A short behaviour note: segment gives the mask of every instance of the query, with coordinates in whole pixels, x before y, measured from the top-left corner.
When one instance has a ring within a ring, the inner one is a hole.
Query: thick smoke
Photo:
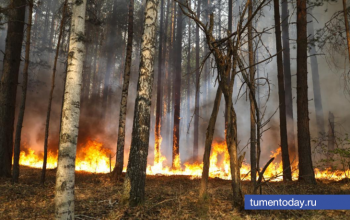
[[[78,151],[80,145],[89,140],[95,140],[103,143],[104,147],[109,149],[114,153],[116,149],[118,130],[120,100],[124,69],[125,47],[127,25],[126,14],[128,1],[118,2],[118,18],[117,27],[110,27],[109,22],[109,16],[113,1],[90,2],[89,7],[87,27],[88,38],[86,46],[89,50],[85,58],[90,62],[85,64],[84,74],[90,74],[91,79],[96,75],[96,82],[92,80],[86,85],[90,89],[86,97],[82,96],[82,105],[80,121]],[[47,109],[55,48],[57,43],[57,36],[60,18],[61,4],[48,5],[44,2],[36,8],[34,16],[33,36],[30,70],[29,74],[30,78],[25,117],[23,128],[23,139],[24,147],[29,147],[39,152],[43,152],[45,119]],[[328,111],[334,112],[336,120],[336,131],[346,133],[350,117],[348,111],[350,103],[346,98],[348,94],[344,94],[342,74],[347,70],[343,67],[347,61],[346,53],[332,53],[332,57],[324,55],[318,55],[320,81],[324,119],[328,121]],[[265,163],[271,153],[279,147],[279,124],[278,105],[276,59],[274,58],[267,62],[262,63],[257,66],[260,77],[269,78],[270,90],[266,84],[259,87],[259,92],[261,111],[265,112],[263,121],[271,118],[262,137],[262,156],[261,165]],[[125,165],[131,141],[134,106],[140,59],[139,54],[142,29],[142,2],[135,2],[134,44],[131,77],[129,91],[126,127]],[[180,143],[180,153],[182,162],[192,161],[193,145],[193,119],[191,120],[194,110],[195,80],[191,80],[190,114],[187,112],[186,73],[186,62],[183,61],[182,75],[183,75],[181,106]],[[65,65],[68,36],[68,25],[67,25],[62,45],[63,49],[59,58],[50,124],[49,145],[49,151],[57,152],[58,147],[61,107],[64,87]],[[239,78],[236,78],[235,93],[233,99],[238,121],[238,131],[239,151],[247,151],[246,162],[249,162],[249,144],[250,130],[249,97],[244,94],[247,90]],[[209,80],[210,87],[209,92],[205,91],[206,78],[202,75],[200,93],[199,150],[199,158],[202,158],[206,131],[217,86],[215,69]],[[296,55],[295,44],[296,34],[294,6],[290,3],[290,23],[292,68],[292,79],[294,115],[295,122],[294,126],[296,135]],[[171,165],[172,141],[172,133],[167,133],[173,122],[172,110],[163,116],[161,134],[163,139],[161,147],[162,153],[167,159],[167,165]],[[330,3],[313,10],[315,30],[323,27],[333,14],[341,9],[341,3]],[[111,94],[108,98],[108,109],[103,109],[101,104],[103,93],[104,77],[107,70],[107,62],[108,56],[114,56],[115,62],[108,89]],[[261,37],[268,51],[259,44],[258,60],[263,59],[276,52],[273,28],[266,34]],[[314,139],[318,136],[317,131],[311,73],[309,73],[309,105],[311,134]],[[273,7],[265,7],[257,23],[257,30],[262,30],[273,26]],[[149,164],[153,162],[156,91],[156,79],[153,92],[151,126],[149,155]],[[224,140],[224,99],[222,99],[214,136],[216,140],[220,141]],[[218,29],[218,19],[221,19],[222,30],[221,34],[225,37],[227,24],[227,14],[222,11],[222,17],[218,18],[219,7],[215,7],[216,0],[211,6],[215,15],[216,26],[214,30]],[[53,24],[55,28],[54,40],[50,49],[42,40],[46,34],[43,30],[50,30],[52,18],[56,18]],[[194,23],[192,25],[191,73],[194,69],[195,58],[194,33]],[[0,50],[4,52],[6,32],[6,25],[0,32]],[[187,19],[185,18],[183,45],[187,45],[188,34]],[[111,39],[107,39],[110,28],[118,28],[117,35]],[[241,12],[237,4],[234,11],[235,17]],[[187,57],[186,46],[183,46],[183,60]],[[204,37],[201,32],[201,42],[204,43]],[[18,92],[18,104],[22,93]],[[159,71],[155,68],[155,79]],[[20,73],[19,90],[22,78]],[[237,101],[237,92],[241,92]],[[247,55],[242,52],[243,56],[247,59]],[[204,51],[201,47],[202,59]],[[227,0],[221,2],[227,5]],[[49,11],[48,17],[44,12]],[[0,53],[0,60],[4,55]],[[234,19],[235,25],[238,19]],[[164,80],[164,86],[168,83]],[[108,51],[113,51],[114,55]]]

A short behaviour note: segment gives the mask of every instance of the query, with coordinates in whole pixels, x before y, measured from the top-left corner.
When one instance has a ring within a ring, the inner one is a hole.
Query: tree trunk
[[[251,86],[250,95],[250,150],[251,172],[251,177],[252,187],[253,191],[256,185],[256,174],[258,168],[259,170],[259,167],[257,167],[256,154],[256,137],[257,139],[256,130],[255,109],[254,102],[252,98],[255,94],[255,74],[254,57],[255,55],[253,47],[253,27],[252,20],[248,25],[248,39],[249,61],[249,66],[250,82]],[[248,17],[250,18],[252,17],[253,9],[253,2],[254,1],[250,0],[248,8]]]
[[[213,139],[217,117],[219,111],[222,93],[221,87],[219,85],[218,87],[213,108],[210,118],[206,134],[205,146],[203,160],[203,166],[201,182],[200,193],[200,198],[205,198],[207,193],[208,180],[209,176],[210,161],[210,157],[211,147]]]
[[[187,124],[191,123],[190,122],[191,114],[191,20],[189,17],[188,22],[188,39],[187,64],[187,71],[186,69],[187,75]],[[190,136],[189,134],[188,137]]]
[[[230,33],[232,33],[232,29],[233,13],[232,11],[233,7],[233,0],[229,0],[228,5],[228,29]]]
[[[156,39],[157,11],[159,0],[147,0],[146,5],[144,23],[144,29],[142,37],[141,50],[140,58],[141,56],[140,69],[137,90],[137,96],[135,102],[135,107],[131,145],[126,176],[124,183],[124,199],[129,199],[129,206],[136,206],[144,201],[145,191],[145,185],[147,161],[150,129],[150,113],[152,89],[153,84],[154,72],[155,45]]]
[[[46,118],[45,133],[44,146],[44,150],[43,165],[41,177],[41,184],[44,184],[45,180],[46,173],[47,159],[48,140],[49,132],[50,120],[51,108],[55,83],[56,72],[57,62],[59,54],[60,45],[63,32],[64,25],[67,5],[69,0],[65,0],[62,12],[62,17],[60,25],[60,31],[57,45],[54,63],[52,78],[51,85],[51,89],[49,95],[48,106]]]
[[[332,112],[329,112],[329,121],[328,139],[328,150],[327,159],[329,160],[333,158],[333,151],[335,147],[335,133],[334,120],[334,116]],[[331,165],[331,161],[329,161],[329,165]]]
[[[134,0],[130,0],[129,5],[128,31],[127,48],[125,62],[124,76],[122,94],[120,106],[119,125],[118,133],[117,152],[115,170],[117,178],[122,174],[124,159],[125,134],[126,115],[127,109],[127,102],[129,85],[131,70],[132,53],[133,33],[133,20],[134,4]]]
[[[347,40],[348,51],[349,57],[349,63],[350,61],[350,36],[349,25],[347,13],[348,12],[346,2],[346,0],[342,0],[343,4],[343,8],[344,20],[346,32]]]
[[[11,0],[8,9],[8,27],[5,54],[3,61],[3,72],[0,84],[0,176],[11,176],[11,172],[13,148],[13,136],[14,126],[15,110],[17,87],[20,64],[25,19],[26,0]]]
[[[172,1],[172,13],[171,20],[170,35],[169,56],[169,62],[168,71],[169,75],[168,80],[168,98],[167,102],[169,117],[168,115],[167,126],[167,134],[169,135],[167,139],[168,139],[168,145],[172,144],[172,131],[173,125],[172,127],[173,122],[172,118],[173,108],[170,108],[171,104],[173,101],[172,86],[174,86],[172,82],[172,77],[174,73],[173,71],[174,61],[174,51],[175,31],[175,26],[176,16],[175,5],[176,7],[175,1]]]
[[[198,158],[198,137],[199,131],[198,133],[199,121],[199,111],[200,85],[200,80],[199,61],[200,63],[199,56],[200,39],[199,32],[199,27],[200,26],[196,25],[196,52],[196,70],[195,75],[196,73],[196,80],[195,103],[194,122],[194,138],[193,155],[193,159],[195,162]],[[200,10],[201,3],[201,0],[197,0],[197,16],[200,17],[201,8]]]
[[[297,110],[298,142],[299,170],[299,180],[308,183],[316,183],[314,173],[311,156],[311,148],[310,139],[309,122],[308,99],[308,92],[307,69],[307,22],[306,1],[301,0],[297,0]]]
[[[282,30],[283,52],[283,64],[285,80],[286,107],[287,123],[288,141],[289,151],[291,159],[297,156],[295,142],[294,128],[293,111],[293,103],[292,88],[290,56],[289,32],[289,25],[288,0],[282,0]]]
[[[318,62],[316,52],[315,42],[313,42],[308,46],[310,46],[310,50],[309,52],[311,64],[312,79],[313,85],[314,97],[314,101],[316,116],[317,127],[320,138],[321,137],[325,134],[325,130],[324,119],[321,94],[320,83],[319,77]],[[312,20],[314,18],[309,14],[313,14],[312,13],[311,9],[307,17],[309,22],[307,26],[308,36],[308,38],[312,41],[314,41],[314,28]]]
[[[71,28],[68,57],[68,66],[63,107],[62,112],[60,138],[59,142],[58,163],[56,176],[55,197],[55,217],[57,220],[62,219],[74,219],[74,196],[75,174],[75,162],[79,123],[80,105],[80,98],[82,79],[82,75],[84,51],[85,20],[86,4],[87,0],[81,0],[74,3],[72,7]]]
[[[33,3],[33,1],[29,1],[28,10],[29,8],[28,15],[28,20],[26,36],[25,62],[23,73],[22,92],[22,97],[20,107],[20,109],[18,113],[18,117],[16,129],[15,141],[14,150],[13,171],[13,182],[18,182],[19,174],[19,159],[20,153],[21,135],[24,116],[27,91],[28,77],[28,73],[30,54],[31,29],[32,25]]]
[[[220,18],[221,18],[221,10],[222,0],[218,0],[218,4],[219,8],[218,16],[219,20],[218,18],[219,22],[218,20],[219,24],[218,25],[219,31],[219,39],[221,39],[221,34],[222,26],[222,22]]]
[[[183,29],[182,12],[180,7],[176,7],[178,8],[177,15],[177,31],[175,43],[175,69],[173,77],[174,77],[173,87],[174,99],[174,119],[173,136],[173,140],[172,169],[179,169],[180,167],[179,159],[180,159],[179,151],[180,133],[180,117],[181,93],[181,89],[182,73],[181,69],[182,65],[182,35]]]
[[[233,108],[232,97],[232,88],[230,88],[231,93],[226,90],[226,95],[224,92],[225,100],[225,109],[227,121],[226,122],[226,132],[225,137],[228,150],[230,158],[230,163],[231,175],[232,179],[231,182],[233,193],[233,208],[241,209],[243,205],[243,197],[240,184],[240,167],[238,163],[237,146],[237,119],[236,114]]]
[[[276,42],[277,62],[278,88],[279,100],[280,127],[280,136],[282,156],[283,172],[283,181],[292,181],[290,162],[289,158],[288,145],[287,125],[286,122],[286,111],[285,96],[284,83],[283,60],[281,50],[282,52],[281,34],[280,21],[279,0],[274,0],[274,7],[275,29]]]
[[[164,0],[161,0],[161,4],[160,9],[161,9],[160,18],[160,30],[159,37],[158,58],[158,72],[157,87],[157,91],[156,112],[156,116],[155,133],[155,137],[154,158],[154,163],[159,165],[160,161],[160,156],[161,138],[162,140],[161,133],[161,124],[163,105],[163,94],[162,90],[163,86],[162,84],[163,66],[163,35],[164,29],[163,31],[164,10]]]

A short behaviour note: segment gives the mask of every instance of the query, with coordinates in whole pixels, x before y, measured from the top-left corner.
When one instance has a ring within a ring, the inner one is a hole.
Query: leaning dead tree
[[[219,88],[218,92],[221,90],[225,100],[225,109],[226,127],[225,138],[230,158],[230,164],[232,181],[233,201],[234,208],[241,208],[243,205],[243,198],[240,181],[240,164],[237,151],[237,119],[235,110],[233,107],[232,96],[235,77],[238,73],[237,68],[238,67],[242,70],[244,69],[242,61],[239,57],[238,49],[240,49],[242,37],[249,24],[260,9],[265,5],[265,1],[261,2],[245,24],[243,26],[243,21],[251,0],[248,0],[240,16],[236,31],[232,33],[228,32],[227,37],[217,40],[213,33],[214,23],[214,15],[210,14],[210,19],[208,23],[204,24],[196,13],[191,8],[188,2],[184,3],[178,2],[181,9],[184,14],[195,22],[205,35],[207,44],[210,52],[214,57],[217,68],[217,80],[219,83]],[[209,150],[205,154],[204,159],[204,163],[208,163],[208,159],[210,154],[210,147],[212,139],[213,126],[215,126],[215,120],[212,118],[217,116],[215,105],[213,111],[210,121],[211,123],[208,128],[206,144],[206,150]],[[204,194],[206,190],[206,179],[203,179],[201,186],[201,194]],[[218,93],[214,103],[218,105],[220,97]],[[207,164],[203,170],[204,171],[208,172],[209,168]],[[256,101],[254,97],[252,97],[256,106]],[[207,179],[208,175],[209,174],[205,174]],[[257,127],[260,127],[259,123]]]

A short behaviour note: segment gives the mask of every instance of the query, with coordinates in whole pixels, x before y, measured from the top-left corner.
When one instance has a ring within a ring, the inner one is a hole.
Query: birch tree
[[[63,106],[62,111],[61,126],[59,143],[58,162],[56,177],[55,196],[55,215],[56,219],[74,219],[74,195],[75,173],[75,162],[80,110],[80,98],[82,79],[82,75],[84,52],[85,17],[86,5],[87,0],[77,0],[73,2],[72,10],[71,25],[70,30],[71,30],[69,43],[67,75],[65,89]]]

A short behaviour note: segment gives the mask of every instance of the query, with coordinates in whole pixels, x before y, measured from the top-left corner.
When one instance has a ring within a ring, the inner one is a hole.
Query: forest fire
[[[113,154],[109,149],[104,148],[102,143],[90,140],[78,148],[76,160],[76,170],[94,173],[108,173],[113,169],[115,161],[110,158]],[[183,175],[190,176],[193,178],[201,178],[203,165],[204,164],[196,162],[192,163],[186,161],[181,167],[181,162],[179,156],[174,160],[175,168],[162,165],[168,159],[159,153],[158,158],[159,162],[154,161],[153,165],[149,164],[147,167],[147,175]],[[227,179],[231,179],[229,160],[229,155],[227,151],[225,142],[214,142],[212,146],[212,150],[210,158],[210,162],[209,177],[214,178]],[[36,153],[33,149],[28,149],[25,151],[21,151],[20,160],[20,165],[38,168],[42,168],[42,155]],[[315,175],[316,179],[341,180],[350,176],[350,170],[333,170],[329,168],[322,170],[315,168]],[[269,180],[274,182],[283,180],[282,175],[283,170],[282,166],[282,162],[273,162],[266,170],[264,174],[265,180]],[[57,167],[57,152],[49,151],[48,156],[47,168],[52,169]],[[250,164],[243,162],[241,169],[241,180],[250,180]],[[298,180],[298,171],[297,166],[295,163],[292,168],[292,176],[293,180]],[[281,152],[280,147],[276,151],[272,151],[270,157],[272,157],[279,159]]]

